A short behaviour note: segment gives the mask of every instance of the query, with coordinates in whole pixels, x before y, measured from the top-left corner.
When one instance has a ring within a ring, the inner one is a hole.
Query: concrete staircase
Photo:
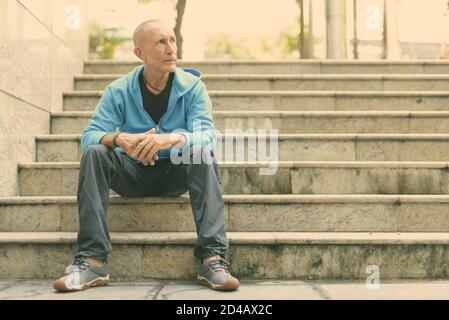
[[[230,257],[233,271],[237,276],[248,279],[283,278],[310,278],[367,279],[367,266],[377,265],[382,279],[417,278],[445,278],[449,276],[449,63],[432,61],[416,62],[378,62],[302,61],[298,62],[222,62],[180,63],[201,69],[213,103],[216,126],[222,133],[226,128],[257,129],[279,129],[279,159],[277,175],[261,176],[258,171],[268,163],[225,163],[221,165],[226,224],[231,245]],[[51,115],[51,134],[36,137],[36,162],[19,164],[19,197],[0,198],[0,278],[53,278],[59,276],[67,264],[72,262],[78,225],[76,194],[80,157],[80,135],[106,85],[138,64],[134,62],[88,61],[83,75],[75,76],[75,91],[64,93],[64,111]],[[194,278],[198,267],[192,253],[196,235],[188,195],[177,198],[124,198],[111,193],[109,220],[113,249],[110,265],[113,279],[154,278]]]

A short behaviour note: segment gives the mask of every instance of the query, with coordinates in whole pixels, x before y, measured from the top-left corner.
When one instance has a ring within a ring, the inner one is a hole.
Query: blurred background
[[[188,61],[203,60],[275,60],[322,59],[392,61],[447,59],[449,38],[448,0],[156,0],[0,0],[0,145],[6,152],[0,153],[0,195],[18,195],[17,163],[35,161],[36,135],[49,134],[51,130],[51,114],[63,111],[65,93],[74,91],[74,78],[82,76],[88,59],[99,59],[98,64],[108,64],[109,60],[134,60],[131,36],[136,26],[146,19],[161,18],[174,27],[178,40],[178,57]]]
[[[446,46],[448,39],[448,0],[243,0],[98,0],[88,1],[89,41],[89,59],[132,59],[132,32],[138,23],[147,19],[160,18],[165,20],[177,30],[179,42],[179,56],[186,60],[269,60],[324,59],[328,58],[347,59],[391,59],[398,60],[448,58]]]

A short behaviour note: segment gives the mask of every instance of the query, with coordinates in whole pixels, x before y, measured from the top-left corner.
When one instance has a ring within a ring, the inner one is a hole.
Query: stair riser
[[[449,273],[448,259],[449,249],[448,245],[424,245],[418,244],[402,245],[388,244],[382,245],[358,244],[235,244],[231,243],[230,256],[232,273],[242,279],[360,279],[364,281],[368,278],[367,267],[373,265],[380,267],[380,279],[397,279],[412,278],[416,279],[433,278],[447,278]],[[113,251],[109,258],[109,269],[112,280],[146,278],[169,279],[195,279],[199,266],[193,255],[193,244],[175,245],[135,244],[137,245],[117,244],[113,244]],[[0,279],[52,279],[60,277],[66,266],[71,263],[76,248],[74,242],[66,244],[0,244]]]
[[[266,146],[266,153],[250,152],[258,161],[447,161],[449,157],[449,140],[420,140],[416,139],[404,140],[381,139],[369,140],[340,139],[336,140],[328,139],[308,139],[278,140],[277,155],[273,144],[273,153],[270,153],[270,143],[267,137],[266,143],[261,140]],[[79,141],[71,140],[64,141],[38,140],[37,145],[37,162],[75,162],[80,161],[82,155]],[[233,144],[234,152],[226,152],[226,147],[229,143],[222,141],[217,144],[216,158],[220,161],[227,161],[248,160],[248,143],[244,142],[244,159],[237,159],[236,144],[235,139]],[[238,153],[240,158],[242,153]]]
[[[321,116],[283,116],[261,117],[257,116],[251,117],[227,116],[214,116],[215,127],[222,133],[227,129],[240,129],[245,131],[252,128],[257,133],[257,129],[277,129],[279,133],[449,133],[449,117],[445,116],[421,117],[390,117],[386,116],[372,117],[367,116],[361,117],[341,116],[335,117],[329,116],[325,117]],[[51,118],[51,134],[81,134],[84,128],[89,124],[89,117],[58,117]]]
[[[221,168],[223,194],[344,194],[449,194],[447,169],[434,168],[286,168],[277,168],[277,175],[260,175],[259,168],[229,167]],[[70,195],[76,195],[78,181],[79,169],[65,169],[61,168],[43,169],[37,169],[19,168],[19,192],[21,196]]]
[[[327,96],[291,96],[287,95],[263,96],[237,96],[211,95],[212,102],[215,110],[231,111],[284,110],[310,111],[327,110],[389,110],[432,111],[449,111],[449,100],[447,96],[425,96],[421,97],[417,94],[412,96]],[[69,111],[93,111],[99,100],[99,96],[78,96],[64,95],[64,110]]]
[[[203,78],[208,90],[293,90],[316,91],[324,90],[325,91],[449,91],[449,82],[447,79],[441,80],[401,80],[379,80],[353,79],[349,80],[343,79],[314,80],[308,79],[241,79],[221,79]],[[97,91],[104,90],[114,79],[79,79],[75,81],[75,90],[88,91]]]
[[[194,63],[178,63],[178,67],[192,67],[198,69],[204,74],[309,74],[374,74],[449,74],[449,64],[436,65],[412,64],[362,64],[356,65],[352,64],[327,64],[321,65],[318,63],[313,63],[299,64],[295,63],[289,64],[267,63],[256,64],[252,63],[226,64]],[[140,64],[137,63],[133,64],[125,64],[117,63],[112,65],[90,64],[85,64],[84,73],[89,74],[125,74],[131,71]]]
[[[227,231],[242,232],[449,232],[449,203],[423,203],[367,202],[363,203],[353,202],[337,203],[327,202],[282,203],[278,204],[268,203],[225,203],[225,222]],[[110,203],[108,214],[109,232],[196,232],[190,203],[166,203],[126,204]],[[0,232],[77,232],[79,228],[77,203],[66,203],[64,204],[38,204],[4,205],[0,206]]]

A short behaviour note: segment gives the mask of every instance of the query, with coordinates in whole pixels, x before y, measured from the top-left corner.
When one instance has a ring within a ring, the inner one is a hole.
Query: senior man
[[[144,63],[128,74],[110,84],[105,90],[88,125],[83,132],[81,142],[83,153],[81,161],[77,197],[79,217],[79,229],[74,263],[66,268],[64,276],[54,281],[54,289],[61,291],[77,291],[96,286],[106,285],[110,280],[107,268],[107,256],[112,251],[107,222],[107,215],[110,188],[120,195],[129,197],[150,196],[180,196],[188,190],[198,236],[193,255],[200,260],[198,282],[216,290],[235,290],[240,286],[239,280],[232,276],[228,269],[227,255],[229,246],[224,224],[224,204],[221,192],[219,169],[212,150],[216,142],[214,123],[210,114],[212,106],[204,84],[200,79],[200,71],[189,68],[176,68],[177,50],[175,34],[160,20],[149,20],[139,24],[134,33],[134,54]],[[171,153],[192,160],[199,146],[203,161],[184,161],[176,163],[170,159]]]

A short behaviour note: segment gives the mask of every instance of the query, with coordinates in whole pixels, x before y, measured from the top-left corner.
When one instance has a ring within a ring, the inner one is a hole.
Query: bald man
[[[177,68],[177,50],[175,34],[160,20],[150,20],[139,24],[134,33],[134,54],[144,63],[128,74],[107,86],[88,125],[83,131],[81,142],[83,154],[80,165],[77,199],[79,218],[79,229],[74,263],[66,268],[64,275],[53,282],[54,288],[60,291],[80,291],[91,287],[105,285],[111,280],[107,270],[108,254],[112,251],[107,220],[110,189],[122,196],[131,197],[156,196],[180,196],[188,190],[198,236],[193,255],[199,260],[198,282],[216,290],[237,290],[240,281],[231,275],[228,268],[228,243],[224,223],[224,207],[219,170],[213,151],[216,143],[214,123],[211,116],[212,105],[199,71],[191,68]],[[135,266],[131,265],[123,267],[131,269]],[[199,163],[197,156],[196,152],[200,152]]]

